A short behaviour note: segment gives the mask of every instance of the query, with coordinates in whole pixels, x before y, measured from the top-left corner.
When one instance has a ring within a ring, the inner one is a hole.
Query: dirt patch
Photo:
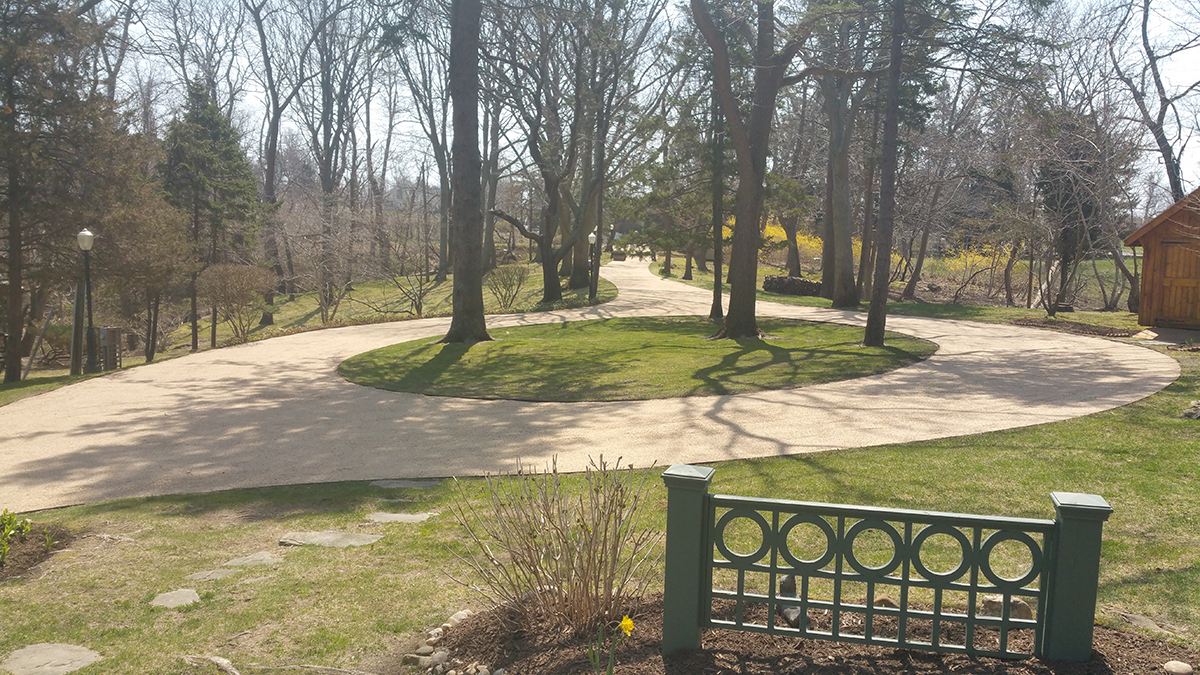
[[[1200,652],[1148,636],[1100,627],[1095,628],[1093,660],[1079,664],[1054,663],[1035,659],[1012,661],[847,644],[713,629],[703,634],[702,649],[683,652],[664,660],[660,654],[662,618],[661,596],[652,596],[629,608],[636,625],[633,634],[620,645],[615,672],[621,675],[894,675],[969,673],[981,675],[1143,675],[1162,671],[1162,664],[1171,660],[1200,664]],[[438,648],[449,650],[455,663],[481,663],[517,675],[572,675],[591,672],[586,656],[589,638],[552,631],[532,631],[517,635],[505,630],[491,612],[476,614],[449,633]]]
[[[1131,337],[1142,331],[1101,326],[1066,320],[1052,320],[1044,318],[1019,318],[1010,320],[1011,324],[1020,326],[1046,328],[1076,334],[1118,338]]]
[[[59,526],[34,523],[31,531],[23,541],[15,535],[9,543],[10,547],[5,564],[0,567],[0,580],[22,576],[29,570],[54,555],[54,553],[68,546],[75,538],[75,534],[68,530]],[[47,547],[47,532],[50,537],[51,545]]]

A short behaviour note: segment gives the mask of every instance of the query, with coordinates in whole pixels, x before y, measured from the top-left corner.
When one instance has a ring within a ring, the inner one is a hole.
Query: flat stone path
[[[341,360],[370,349],[446,332],[448,317],[323,330],[195,354],[94,379],[0,407],[0,507],[24,511],[123,497],[315,482],[479,475],[548,463],[555,454],[560,471],[582,470],[593,455],[643,466],[786,455],[962,435],[1063,420],[1119,406],[1158,392],[1180,374],[1177,362],[1168,356],[1128,343],[1013,326],[891,316],[887,328],[939,343],[939,352],[922,363],[885,374],[800,389],[727,396],[607,403],[539,403],[453,399],[382,391],[348,383],[335,372]],[[510,326],[611,317],[708,314],[712,293],[654,277],[640,261],[605,265],[603,274],[621,289],[617,300],[594,308],[488,318],[493,335]],[[866,314],[759,302],[758,314],[863,325]]]
[[[16,675],[64,675],[101,660],[101,654],[83,647],[59,643],[40,643],[23,648],[13,652],[0,664],[0,669]]]

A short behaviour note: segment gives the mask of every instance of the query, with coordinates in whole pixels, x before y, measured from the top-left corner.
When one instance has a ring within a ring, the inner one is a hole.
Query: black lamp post
[[[94,373],[99,371],[96,338],[93,322],[92,303],[92,294],[90,278],[90,254],[94,241],[94,234],[85,228],[77,236],[77,242],[84,255],[85,289],[87,321],[85,344],[86,362],[84,368],[84,373]]]
[[[598,238],[596,232],[591,232],[588,236],[591,254],[591,264],[589,294],[589,302],[596,302],[598,284],[598,273],[600,252],[597,244]]]

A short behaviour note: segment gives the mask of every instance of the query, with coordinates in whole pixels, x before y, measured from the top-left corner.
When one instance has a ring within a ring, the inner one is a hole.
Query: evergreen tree
[[[225,247],[231,240],[242,242],[257,218],[257,185],[239,141],[240,137],[227,116],[223,114],[203,83],[196,80],[188,85],[187,99],[181,116],[170,122],[165,141],[166,160],[163,167],[163,181],[169,202],[189,215],[189,231],[195,259],[200,263],[190,275],[188,291],[191,302],[192,351],[198,350],[198,306],[196,280],[203,267],[225,261]],[[215,344],[216,318],[214,311],[211,344]],[[240,225],[239,229],[233,230],[230,225]]]
[[[5,383],[20,380],[22,351],[31,347],[24,328],[29,315],[41,315],[40,305],[49,288],[78,273],[80,260],[74,234],[84,227],[96,228],[96,220],[110,205],[111,167],[126,160],[117,148],[125,136],[111,102],[96,82],[92,59],[103,36],[102,27],[78,15],[72,6],[41,0],[0,0],[0,264],[0,295],[6,296],[0,310],[7,346],[4,356]]]

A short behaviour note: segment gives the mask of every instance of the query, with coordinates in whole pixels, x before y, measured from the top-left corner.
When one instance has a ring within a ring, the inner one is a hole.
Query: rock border
[[[439,627],[429,631],[423,645],[414,652],[403,656],[401,663],[411,665],[415,665],[432,675],[504,675],[505,671],[502,667],[493,671],[485,665],[475,662],[463,665],[446,650],[437,650],[436,646],[442,640],[446,633],[474,614],[473,610],[465,609],[452,615]]]

